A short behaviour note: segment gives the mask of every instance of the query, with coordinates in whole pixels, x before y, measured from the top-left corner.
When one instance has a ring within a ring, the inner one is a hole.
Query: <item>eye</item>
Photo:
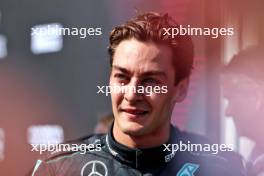
[[[123,82],[130,80],[128,79],[130,78],[126,75],[121,73],[116,73],[115,75],[114,73],[114,78],[118,79],[118,81]]]
[[[144,85],[153,85],[160,84],[160,81],[158,79],[152,78],[147,78],[143,80],[142,83]]]

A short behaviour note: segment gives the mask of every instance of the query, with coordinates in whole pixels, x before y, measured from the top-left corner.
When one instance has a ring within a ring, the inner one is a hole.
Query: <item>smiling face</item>
[[[141,136],[151,134],[151,133],[165,130],[169,130],[170,118],[175,102],[182,100],[184,92],[186,91],[187,83],[180,82],[176,87],[174,83],[175,77],[174,68],[172,64],[172,54],[171,49],[163,45],[158,45],[151,42],[141,42],[135,39],[123,40],[117,47],[113,59],[112,69],[110,79],[110,86],[121,86],[127,90],[127,87],[133,87],[144,86],[142,87],[153,86],[166,87],[166,91],[162,93],[154,93],[148,94],[130,91],[111,92],[112,107],[115,118],[114,125],[114,129],[121,133],[132,136]]]

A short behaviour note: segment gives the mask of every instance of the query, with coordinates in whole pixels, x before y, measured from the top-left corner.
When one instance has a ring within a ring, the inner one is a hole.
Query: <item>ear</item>
[[[182,102],[185,98],[187,95],[188,88],[189,84],[189,78],[190,77],[186,78],[180,81],[175,87],[174,97],[173,98],[174,102]]]

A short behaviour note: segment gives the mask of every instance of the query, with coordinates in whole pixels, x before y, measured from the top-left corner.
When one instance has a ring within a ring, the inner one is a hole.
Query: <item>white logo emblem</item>
[[[97,160],[92,160],[94,161],[90,161],[83,166],[81,172],[81,176],[107,176],[108,174],[106,165],[102,162]]]

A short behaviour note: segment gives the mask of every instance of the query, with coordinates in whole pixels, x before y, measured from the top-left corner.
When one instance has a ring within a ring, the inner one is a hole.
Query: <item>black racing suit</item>
[[[58,152],[54,154],[50,154],[45,160],[38,160],[36,165],[31,175],[34,176],[112,176],[153,176],[155,175],[168,176],[244,176],[245,172],[240,157],[233,152],[221,152],[217,154],[213,154],[209,152],[194,151],[179,151],[173,152],[170,144],[179,144],[180,141],[186,144],[190,141],[191,143],[202,144],[206,143],[206,141],[203,137],[185,132],[181,132],[176,127],[171,126],[169,141],[164,146],[164,144],[158,147],[146,149],[135,149],[129,148],[116,142],[112,134],[112,129],[105,135],[94,135],[84,138],[72,142],[82,144],[95,144],[101,146],[100,150],[87,151],[82,155],[80,151]]]

